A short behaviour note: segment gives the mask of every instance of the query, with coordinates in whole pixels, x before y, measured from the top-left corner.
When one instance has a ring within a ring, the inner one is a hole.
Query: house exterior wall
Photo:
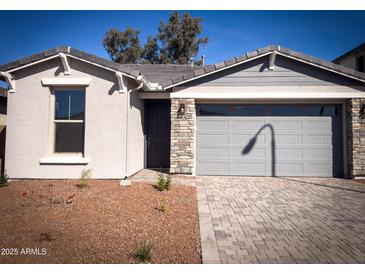
[[[144,100],[139,99],[139,91],[136,90],[130,93],[129,106],[129,117],[128,142],[127,157],[128,161],[127,176],[133,175],[135,173],[144,168],[145,146],[144,120]],[[136,84],[131,83],[127,85],[132,87]],[[128,81],[132,82],[133,80]]]
[[[5,169],[10,178],[79,178],[83,169],[92,169],[93,178],[125,178],[125,144],[126,140],[125,119],[127,103],[126,99],[127,93],[120,93],[116,78],[114,73],[84,62],[70,58],[71,76],[63,76],[63,67],[59,58],[55,58],[18,71],[14,72],[16,83],[16,91],[8,95],[8,109],[6,155]],[[71,165],[63,164],[40,164],[40,158],[52,156],[53,150],[54,136],[53,129],[53,102],[50,88],[42,86],[41,79],[52,77],[87,77],[92,79],[90,86],[86,87],[85,130],[84,156],[91,160],[87,165],[75,164]],[[144,156],[137,151],[131,155],[132,170],[137,168],[137,163]],[[131,121],[130,128],[134,127],[136,109],[139,107],[137,103],[130,116]]]
[[[171,141],[170,164],[170,173],[192,174],[196,173],[195,172],[194,168],[195,162],[195,130],[196,120],[195,99],[171,99]],[[181,104],[185,104],[185,114],[179,114],[179,108]]]
[[[348,174],[350,178],[363,177],[365,176],[365,118],[360,116],[360,111],[362,106],[365,105],[365,99],[354,98],[346,101],[346,120],[347,148],[348,170]]]

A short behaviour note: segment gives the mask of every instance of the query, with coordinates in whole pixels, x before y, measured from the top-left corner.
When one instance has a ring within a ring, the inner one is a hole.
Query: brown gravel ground
[[[86,188],[80,189],[74,185],[78,182],[74,180],[33,180],[12,182],[6,187],[0,188],[0,248],[17,248],[19,253],[26,248],[47,248],[47,255],[0,255],[0,263],[139,263],[135,257],[136,251],[143,241],[148,239],[155,242],[152,254],[152,263],[201,263],[201,256],[196,189],[190,186],[174,186],[169,192],[160,192],[151,184],[134,183],[129,187],[119,186],[115,181],[107,180],[91,180]],[[163,196],[167,198],[168,210],[164,212],[160,211]]]

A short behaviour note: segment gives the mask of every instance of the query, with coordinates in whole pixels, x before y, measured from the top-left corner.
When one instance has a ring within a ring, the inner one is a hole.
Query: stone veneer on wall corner
[[[346,101],[346,113],[347,135],[347,148],[348,174],[350,178],[359,177],[365,177],[365,117],[363,118],[360,117],[360,110],[362,105],[365,105],[365,99],[350,99]]]
[[[171,99],[171,143],[170,166],[170,172],[173,173],[190,174],[194,173],[194,164],[195,142],[195,122],[196,118],[195,101],[194,99]],[[182,104],[186,105],[185,106],[185,114],[179,114],[179,109]]]

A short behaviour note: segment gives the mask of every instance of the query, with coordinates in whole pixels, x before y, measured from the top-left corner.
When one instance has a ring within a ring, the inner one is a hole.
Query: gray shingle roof
[[[228,68],[244,61],[248,61],[251,59],[256,58],[268,53],[276,51],[276,52],[285,56],[292,57],[298,60],[314,65],[342,74],[346,75],[350,77],[365,81],[365,74],[355,70],[339,65],[308,55],[296,51],[276,45],[271,45],[245,54],[222,62],[217,64],[204,66],[203,68],[198,68],[193,71],[186,74],[182,75],[182,77],[175,78],[161,83],[164,88],[167,88],[181,84],[182,82],[186,82],[191,81],[198,77],[200,77],[225,68]]]
[[[178,85],[184,82],[191,81],[198,77],[206,75],[219,70],[224,69],[263,55],[275,51],[282,55],[290,57],[340,73],[360,80],[365,81],[365,74],[346,67],[322,60],[318,58],[301,53],[290,49],[275,45],[271,45],[236,57],[213,65],[207,65],[203,67],[198,66],[182,65],[161,64],[156,65],[146,64],[120,64],[67,46],[63,46],[41,52],[0,66],[0,71],[7,71],[60,53],[68,53],[73,56],[125,73],[133,77],[135,77],[141,74],[149,81],[155,83],[159,83],[163,88],[167,88]]]

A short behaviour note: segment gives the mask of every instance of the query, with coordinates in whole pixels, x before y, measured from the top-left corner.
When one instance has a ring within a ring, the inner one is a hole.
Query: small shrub
[[[163,173],[159,173],[157,181],[157,187],[159,191],[161,191],[170,190],[171,186],[171,176],[170,174],[164,175]]]
[[[0,187],[4,187],[8,186],[8,177],[6,173],[5,173],[1,175],[0,178]]]
[[[79,182],[76,186],[80,188],[83,188],[88,186],[88,180],[91,178],[92,174],[92,170],[90,169],[84,169],[81,174],[81,176],[79,180]]]
[[[154,246],[154,242],[147,240],[143,242],[143,243],[139,248],[136,253],[136,257],[139,261],[143,263],[148,262],[151,260],[152,252],[152,250]]]
[[[160,211],[165,212],[167,212],[169,208],[168,205],[168,201],[166,197],[164,197],[166,196],[162,197],[161,202]]]

